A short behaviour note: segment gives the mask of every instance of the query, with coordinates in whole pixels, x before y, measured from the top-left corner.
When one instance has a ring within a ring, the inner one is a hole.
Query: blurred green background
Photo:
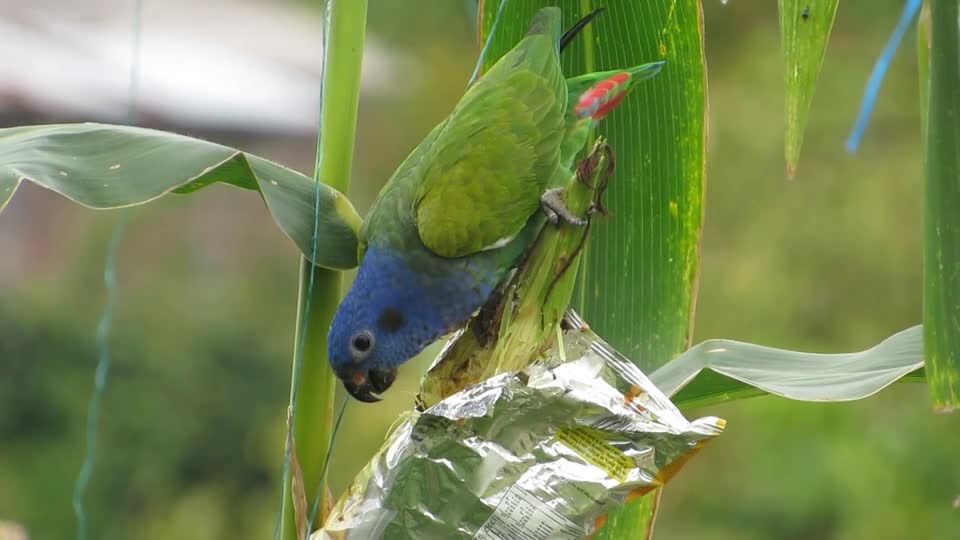
[[[786,182],[783,163],[782,74],[775,3],[706,1],[704,5],[709,78],[708,187],[695,341],[719,337],[812,351],[835,352],[861,349],[921,320],[921,184],[916,62],[910,35],[893,63],[861,150],[853,156],[842,150],[867,76],[903,4],[900,0],[843,1],[822,72],[796,181]],[[94,539],[264,538],[271,534],[279,495],[279,475],[293,336],[298,255],[254,195],[216,186],[192,197],[171,197],[134,211],[118,262],[120,298],[113,338],[114,362],[102,411],[97,467],[87,495]],[[687,466],[666,491],[655,536],[662,539],[948,539],[960,536],[960,511],[953,502],[960,494],[960,416],[933,416],[924,387],[900,385],[859,403],[823,405],[762,398],[691,412],[728,418],[728,431]],[[96,356],[94,334],[104,301],[101,265],[117,213],[89,212],[34,186],[24,186],[0,218],[0,520],[21,523],[34,539],[70,538],[76,531],[69,497],[84,453],[83,433]],[[369,35],[387,55],[364,74],[380,86],[362,95],[351,198],[362,212],[401,159],[459,98],[473,65],[477,43],[466,2],[444,1],[377,0],[370,3]],[[376,448],[399,411],[408,408],[429,354],[407,367],[386,401],[376,407],[351,402],[336,445],[330,477],[335,493],[343,489]],[[306,171],[312,170],[314,138],[310,133],[200,127],[146,111],[140,122],[232,144]],[[14,104],[0,92],[3,125],[88,119],[82,115]],[[211,9],[291,9],[309,24],[317,24],[314,2],[203,1]],[[244,86],[219,89],[221,93],[244,93]],[[89,91],[66,86],[61,93]]]

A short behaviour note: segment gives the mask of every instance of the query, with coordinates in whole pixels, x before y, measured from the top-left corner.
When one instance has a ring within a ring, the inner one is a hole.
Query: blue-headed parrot
[[[600,10],[586,16],[564,34],[559,8],[549,7],[536,12],[525,37],[469,88],[450,115],[434,128],[397,169],[377,197],[360,230],[360,266],[355,280],[337,311],[328,335],[329,362],[351,397],[371,403],[393,383],[399,366],[442,336],[465,325],[517,263],[546,222],[584,224],[583,218],[570,214],[563,205],[560,187],[570,178],[575,158],[585,147],[590,127],[619,102],[632,85],[659,72],[662,62],[646,64],[631,69],[589,74],[567,80],[562,73],[559,55],[563,48]]]

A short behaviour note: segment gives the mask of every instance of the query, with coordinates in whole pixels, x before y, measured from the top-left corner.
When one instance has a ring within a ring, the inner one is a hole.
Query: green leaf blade
[[[27,179],[88,208],[107,209],[145,204],[169,193],[187,194],[217,182],[260,192],[277,224],[307,257],[312,252],[314,221],[317,191],[316,184],[311,178],[259,157],[217,144],[171,133],[135,127],[97,124],[61,124],[0,129],[0,212],[6,206],[21,181]],[[357,265],[357,232],[361,219],[347,199],[339,192],[327,186],[321,186],[319,203],[321,216],[315,263],[326,268],[347,269]]]
[[[802,401],[834,402],[862,399],[876,393],[897,381],[923,382],[923,327],[916,326],[895,334],[870,349],[856,353],[828,354],[797,352],[723,339],[708,340],[693,347],[652,374],[650,379],[679,406],[685,409],[769,394]]]
[[[960,8],[956,1],[930,1],[931,29],[931,47],[929,55],[929,71],[930,77],[925,128],[924,292],[924,335],[927,381],[935,411],[946,412],[956,410],[960,405],[960,212],[960,74],[960,31],[957,24]]]
[[[784,57],[786,102],[785,107],[785,150],[787,175],[791,180],[795,175],[805,130],[817,81],[838,6],[840,0],[779,0],[781,38]]]
[[[611,6],[609,16],[597,26],[596,69],[608,69],[655,60],[667,61],[658,77],[642,83],[598,128],[597,132],[607,137],[616,152],[616,171],[606,195],[611,217],[596,222],[582,267],[576,306],[597,332],[648,373],[688,347],[694,306],[703,210],[706,119],[705,70],[699,1],[669,3],[624,1]]]

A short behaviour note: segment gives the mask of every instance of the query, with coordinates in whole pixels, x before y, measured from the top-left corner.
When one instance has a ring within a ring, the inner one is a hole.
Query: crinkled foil
[[[722,432],[725,421],[711,416],[689,422],[638,368],[577,321],[578,328],[565,332],[562,345],[523,372],[502,374],[463,390],[419,414],[413,412],[400,420],[383,447],[332,511],[323,529],[312,536],[313,540],[338,539],[390,539],[573,540],[589,536],[612,508],[665,482],[702,445]]]

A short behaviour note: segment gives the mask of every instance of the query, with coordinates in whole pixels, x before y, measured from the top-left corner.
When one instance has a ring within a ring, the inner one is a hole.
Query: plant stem
[[[957,22],[960,14],[957,0],[930,0],[932,29],[929,71],[930,76],[925,128],[925,178],[924,307],[924,347],[928,385],[935,410],[943,413],[960,408],[960,319],[957,312],[960,299],[960,216],[956,213],[960,202],[960,69],[960,34]]]
[[[301,258],[294,360],[294,375],[291,382],[291,407],[293,402],[297,383],[299,388],[293,427],[295,460],[301,467],[307,510],[320,489],[320,523],[325,517],[329,503],[323,464],[330,449],[336,381],[328,366],[327,351],[327,331],[340,301],[341,277],[339,272],[314,267],[305,259]],[[327,32],[324,48],[324,70],[318,142],[314,178],[344,193],[349,189],[355,133],[367,5],[367,0],[327,0],[325,13]],[[283,539],[296,538],[296,519],[289,476],[284,482]],[[299,381],[297,375],[297,358],[300,362]]]
[[[324,490],[320,508],[325,509],[327,505],[322,466],[330,446],[335,390],[335,378],[327,364],[327,331],[340,297],[341,277],[339,272],[320,268],[312,268],[308,260],[301,258],[296,336],[296,354],[301,354],[301,368],[298,379],[299,386],[293,430],[294,449],[291,460],[296,460],[302,472],[306,513],[319,488]],[[289,473],[285,486],[283,528],[283,539],[296,539],[296,523],[295,508],[290,491]],[[291,389],[291,402],[296,382],[292,376]],[[314,282],[312,292],[309,287],[311,276]],[[306,308],[308,303],[313,307],[307,313]],[[321,521],[326,513],[321,513]]]

